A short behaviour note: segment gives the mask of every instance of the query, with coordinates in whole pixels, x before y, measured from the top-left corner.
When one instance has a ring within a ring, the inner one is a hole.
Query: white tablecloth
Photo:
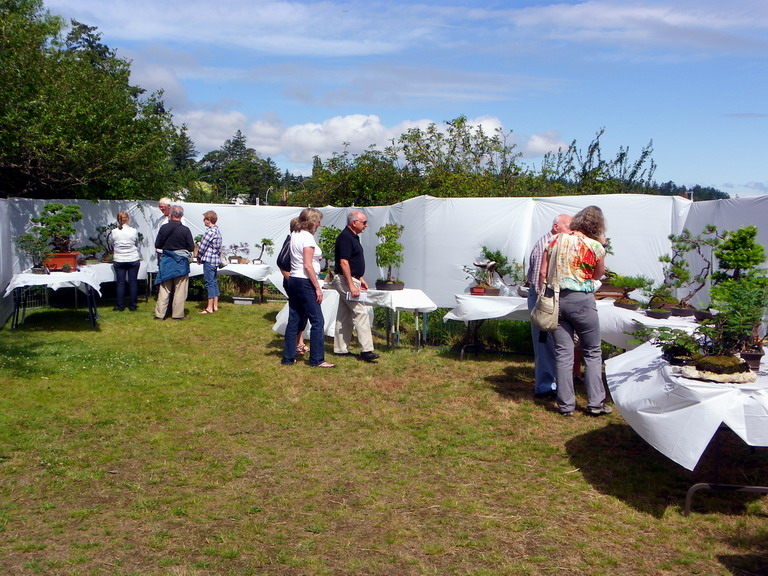
[[[63,272],[52,272],[49,274],[35,274],[28,272],[19,273],[14,275],[5,292],[5,296],[12,294],[13,290],[20,287],[44,285],[56,290],[63,287],[75,287],[79,288],[85,293],[90,285],[100,296],[100,282],[94,272],[85,267],[79,271],[71,272],[67,273]]]
[[[371,290],[365,291],[367,298],[366,304],[373,306],[386,307],[394,311],[409,310],[421,313],[427,313],[433,311],[438,307],[422,290],[405,288],[397,291],[387,291]],[[326,336],[333,337],[335,332],[335,322],[339,301],[339,293],[333,289],[323,289],[323,301],[321,305],[325,323],[324,332]],[[288,305],[286,304],[278,314],[272,330],[284,335],[288,319]],[[368,309],[372,318],[373,315],[372,307]],[[309,335],[309,325],[305,334]]]
[[[269,279],[272,272],[271,266],[264,264],[228,264],[227,266],[218,269],[218,274],[225,275],[238,275],[247,277],[253,280],[262,282]],[[190,265],[190,277],[203,275],[203,264],[194,263]]]
[[[660,349],[647,343],[633,350],[606,361],[606,374],[612,397],[622,416],[639,435],[667,457],[689,470],[693,470],[710,441],[723,422],[750,446],[768,446],[768,366],[765,361],[761,364],[757,382],[750,384],[723,384],[683,378],[660,357]]]
[[[99,263],[81,267],[81,270],[88,270],[93,272],[100,283],[115,282],[116,280],[112,263]],[[147,263],[144,261],[140,261],[138,280],[147,280]]]
[[[605,299],[596,301],[600,322],[602,340],[620,348],[627,349],[635,346],[628,341],[632,338],[626,333],[636,331],[640,325],[651,327],[667,326],[692,331],[697,324],[692,318],[672,317],[668,319],[655,319],[648,317],[640,311],[633,311],[615,306],[613,300]],[[527,306],[527,299],[519,297],[474,296],[467,294],[457,294],[456,298],[457,306],[444,316],[444,321],[451,320],[467,321],[489,319],[531,321]]]

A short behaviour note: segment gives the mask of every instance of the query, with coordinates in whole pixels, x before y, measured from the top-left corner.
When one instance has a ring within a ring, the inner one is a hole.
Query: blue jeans
[[[302,319],[307,318],[311,324],[310,335],[310,346],[309,365],[314,366],[324,363],[324,320],[320,303],[318,303],[315,289],[310,280],[301,278],[289,278],[287,284],[289,315],[284,341],[283,364],[292,364],[296,356],[296,346],[299,329]]]
[[[137,279],[140,266],[140,260],[133,262],[113,262],[113,266],[116,279],[116,307],[122,311],[125,307],[125,289],[127,281],[129,291],[129,310],[136,310],[137,306],[138,286]]]
[[[573,382],[574,346],[573,332],[579,336],[585,366],[584,381],[588,399],[587,408],[602,408],[605,398],[605,390],[602,378],[602,358],[600,324],[593,292],[589,293],[561,290],[560,297],[559,324],[554,334],[557,371],[557,404],[560,412],[572,412],[576,406],[576,399]]]
[[[535,383],[534,394],[544,394],[557,389],[556,378],[556,370],[554,340],[552,334],[546,334],[546,340],[542,343],[540,340],[540,330],[531,322],[531,331],[534,354],[535,366]],[[537,299],[538,294],[534,286],[530,286],[528,295],[527,302],[529,312],[533,310]]]
[[[218,267],[214,264],[203,262],[203,268],[204,282],[207,293],[207,298],[211,299],[219,296],[220,292],[217,280],[217,273]]]

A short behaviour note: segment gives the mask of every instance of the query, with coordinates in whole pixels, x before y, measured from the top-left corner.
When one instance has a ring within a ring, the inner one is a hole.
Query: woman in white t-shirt
[[[125,307],[125,290],[127,282],[129,292],[129,311],[137,311],[138,285],[137,279],[140,265],[140,257],[138,249],[138,231],[129,225],[130,218],[126,211],[119,211],[117,215],[117,227],[111,231],[110,241],[113,251],[113,264],[116,280],[116,310],[123,311]]]
[[[306,317],[311,324],[310,337],[309,364],[313,367],[333,368],[334,365],[324,361],[324,321],[321,306],[323,295],[318,275],[321,268],[320,263],[322,252],[315,240],[314,235],[321,223],[323,213],[313,208],[308,208],[301,211],[296,231],[291,233],[291,270],[287,282],[287,290],[289,301],[289,316],[285,334],[282,364],[289,365],[296,363],[296,346],[298,331],[302,318]]]

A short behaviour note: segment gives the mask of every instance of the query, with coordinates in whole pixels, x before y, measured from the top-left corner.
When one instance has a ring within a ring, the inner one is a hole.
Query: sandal
[[[312,367],[317,368],[335,368],[335,365],[324,361],[320,364],[312,366]]]
[[[202,310],[204,311],[200,311],[199,314],[212,314],[215,312],[207,310]]]
[[[305,345],[297,345],[296,350],[297,354],[303,354],[307,352],[308,352],[309,348]]]

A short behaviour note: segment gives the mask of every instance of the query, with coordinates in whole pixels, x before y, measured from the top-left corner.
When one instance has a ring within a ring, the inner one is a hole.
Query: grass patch
[[[768,570],[767,500],[759,495],[698,493],[694,505],[702,512],[685,519],[681,514],[688,485],[713,479],[714,455],[708,451],[696,472],[688,473],[648,446],[615,414],[605,418],[560,418],[547,402],[532,400],[532,361],[526,356],[484,354],[461,361],[448,349],[379,348],[383,356],[376,365],[336,357],[337,370],[314,370],[303,364],[281,367],[282,338],[270,330],[280,304],[236,306],[224,302],[218,314],[199,316],[190,302],[188,322],[155,322],[150,301],[136,313],[102,310],[97,331],[91,331],[83,311],[49,310],[31,312],[23,326],[0,335],[0,574],[125,575],[276,575],[361,574],[365,575],[756,574]],[[766,483],[766,455],[750,453],[737,437],[723,436],[721,481]]]

